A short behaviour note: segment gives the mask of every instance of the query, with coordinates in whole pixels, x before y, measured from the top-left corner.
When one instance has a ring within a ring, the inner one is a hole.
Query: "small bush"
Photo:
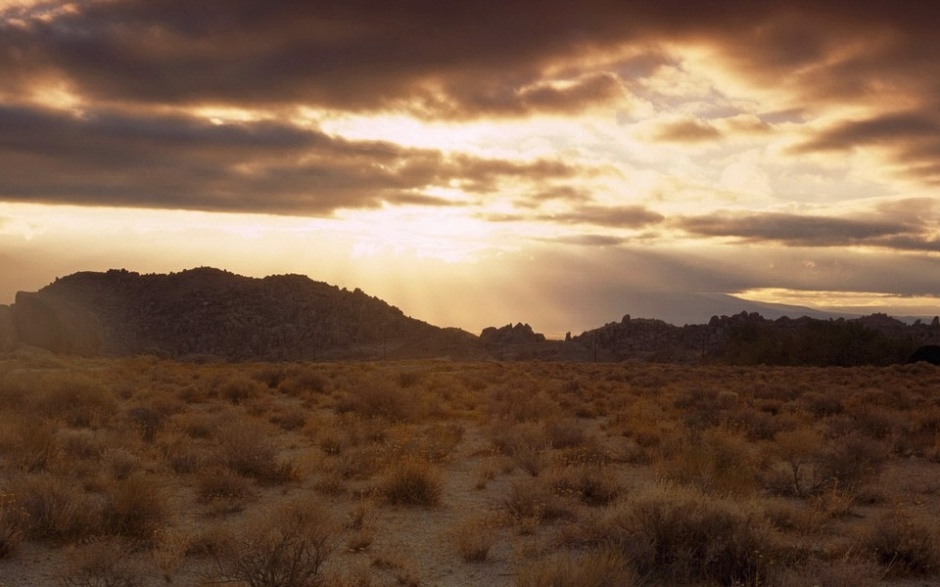
[[[264,384],[244,376],[234,376],[220,383],[216,391],[221,398],[235,405],[243,403],[258,396],[264,392],[265,388]]]
[[[486,560],[488,554],[496,539],[495,529],[489,520],[478,518],[471,518],[460,523],[451,533],[451,539],[458,553],[465,562],[482,562]]]
[[[876,561],[884,568],[887,575],[896,577],[913,576],[934,576],[940,573],[940,538],[935,527],[915,519],[904,513],[894,512],[883,516],[873,524],[863,539],[863,547],[874,554]]]
[[[70,553],[67,570],[63,574],[61,582],[65,587],[141,587],[147,574],[140,562],[129,555],[134,545],[111,537],[92,541],[75,549]]]
[[[712,581],[721,584],[764,584],[776,547],[766,522],[752,513],[742,512],[739,505],[714,499],[696,491],[663,486],[630,497],[623,507],[606,520],[602,532],[633,564],[639,575],[654,577],[671,582]]]
[[[94,535],[98,530],[99,509],[72,479],[66,479],[46,473],[41,473],[14,479],[8,486],[10,494],[26,514],[26,536],[30,538],[65,541],[83,536]]]
[[[579,466],[571,467],[556,471],[547,478],[556,493],[563,496],[573,496],[589,506],[607,506],[621,494],[621,488],[612,472],[602,467],[590,466]]]
[[[0,492],[0,559],[7,558],[17,549],[25,534],[26,513],[16,502],[13,496]]]
[[[238,500],[248,497],[252,494],[252,488],[251,481],[229,469],[220,467],[214,467],[198,473],[196,480],[196,491],[197,499],[201,504],[209,503],[215,500]]]
[[[167,499],[164,493],[151,477],[139,473],[125,479],[114,483],[106,491],[107,499],[103,514],[104,529],[108,533],[149,543],[155,539],[157,533],[167,521],[169,511]]]
[[[579,556],[568,553],[559,553],[547,559],[534,561],[524,566],[518,573],[514,582],[515,587],[598,587],[619,586],[626,587],[639,584],[623,556],[613,551],[603,550],[588,552]]]
[[[277,509],[262,511],[239,523],[232,525],[216,544],[215,561],[219,580],[227,582],[242,582],[249,587],[315,587],[323,584],[322,566],[337,544],[338,528],[325,506],[313,501],[294,500]]]
[[[383,497],[390,503],[395,505],[416,506],[430,506],[437,505],[440,501],[442,489],[442,482],[439,476],[428,463],[408,458],[404,463],[395,466],[380,485],[380,491]]]
[[[563,499],[553,493],[549,484],[541,479],[531,478],[526,478],[513,483],[503,501],[503,506],[512,518],[518,521],[530,521],[535,523],[550,522],[554,520],[571,516],[571,509],[565,504]]]
[[[252,421],[244,422],[233,422],[218,433],[219,458],[223,464],[240,475],[253,478],[263,483],[277,484],[292,480],[297,476],[293,466],[280,460],[277,447],[265,427]]]

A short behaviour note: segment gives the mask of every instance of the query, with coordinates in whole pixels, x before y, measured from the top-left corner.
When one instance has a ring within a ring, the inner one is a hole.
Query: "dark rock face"
[[[261,279],[245,277],[212,268],[199,268],[178,273],[144,275],[123,270],[78,273],[59,279],[35,293],[19,293],[13,308],[15,326],[19,341],[56,352],[85,355],[124,355],[148,352],[173,357],[205,354],[235,359],[292,360],[322,358],[395,358],[397,350],[407,348],[410,357],[436,356],[437,350],[414,342],[433,339],[445,346],[451,338],[466,346],[466,338],[408,317],[397,308],[357,290],[351,292],[297,275],[272,276]]]
[[[488,327],[482,331],[480,338],[484,343],[493,344],[518,344],[544,342],[546,340],[544,335],[540,333],[535,333],[529,324],[518,323],[515,325],[510,324],[500,328],[492,327]]]
[[[37,293],[18,292],[14,306],[13,320],[17,338],[19,342],[46,349],[53,352],[89,356],[99,353],[101,349],[101,326],[96,316],[85,307],[54,295],[43,296]]]
[[[907,362],[910,363],[915,363],[923,361],[927,362],[931,364],[940,366],[940,345],[926,345],[917,349],[910,357]]]
[[[17,337],[15,327],[13,320],[13,315],[11,307],[6,305],[0,305],[0,351],[11,350],[15,345],[17,341]]]

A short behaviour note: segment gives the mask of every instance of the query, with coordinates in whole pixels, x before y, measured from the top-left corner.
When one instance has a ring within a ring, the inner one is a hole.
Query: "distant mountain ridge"
[[[60,278],[36,292],[18,292],[13,306],[0,306],[0,351],[24,344],[60,353],[89,356],[116,356],[147,354],[176,358],[213,356],[230,360],[314,360],[446,358],[469,360],[619,361],[629,359],[674,362],[708,361],[740,364],[829,365],[886,364],[902,362],[920,345],[940,343],[940,318],[908,324],[883,314],[855,318],[765,317],[757,312],[715,315],[707,323],[676,326],[661,320],[626,316],[621,320],[560,340],[547,340],[526,323],[487,328],[478,336],[455,328],[440,328],[404,315],[401,310],[360,290],[348,291],[298,274],[252,278],[205,266],[170,274],[142,274],[121,269],[102,272],[81,272]],[[714,308],[732,307],[734,297],[723,295]],[[768,313],[785,309],[768,307]]]

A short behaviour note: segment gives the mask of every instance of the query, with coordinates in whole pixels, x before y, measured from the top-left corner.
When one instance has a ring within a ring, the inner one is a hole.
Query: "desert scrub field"
[[[608,364],[414,362],[242,364],[177,362],[148,357],[76,360],[23,349],[0,357],[0,586],[195,585],[301,586],[470,585],[502,586],[707,585],[825,586],[916,585],[940,583],[940,369],[923,364],[880,368],[793,368]]]

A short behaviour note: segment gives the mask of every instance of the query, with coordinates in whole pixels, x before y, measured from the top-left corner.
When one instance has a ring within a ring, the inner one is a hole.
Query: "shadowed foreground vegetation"
[[[421,361],[368,363],[181,363],[153,358],[71,359],[24,349],[0,356],[0,585],[246,585],[253,586],[512,585],[523,586],[684,585],[855,586],[940,581],[940,369],[926,364],[847,368],[817,368]]]

